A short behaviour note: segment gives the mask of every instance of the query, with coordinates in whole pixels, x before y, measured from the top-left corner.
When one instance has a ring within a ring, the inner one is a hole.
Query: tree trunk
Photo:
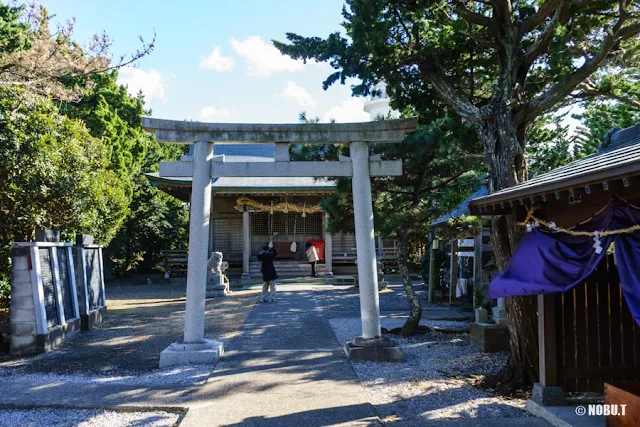
[[[519,126],[507,104],[496,105],[494,119],[478,125],[477,132],[484,145],[490,173],[489,190],[493,192],[518,184],[525,179],[526,172],[525,159],[523,154],[525,145],[523,126]],[[506,301],[506,306],[510,336],[510,358],[507,368],[497,381],[502,392],[507,392],[520,387],[532,385],[536,381],[538,373],[537,307],[535,297],[508,297]],[[497,267],[501,271],[505,269],[516,246],[522,235],[522,229],[517,223],[516,216],[512,213],[507,215],[492,218],[491,242]]]
[[[418,297],[413,288],[411,279],[409,275],[407,263],[408,255],[408,250],[407,246],[408,238],[408,227],[400,231],[399,260],[399,273],[400,271],[403,287],[405,292],[410,306],[410,312],[409,317],[401,329],[401,336],[412,336],[416,334],[422,314],[422,308]]]

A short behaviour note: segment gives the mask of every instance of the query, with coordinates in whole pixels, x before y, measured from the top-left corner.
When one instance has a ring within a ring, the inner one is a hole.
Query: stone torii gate
[[[402,176],[402,164],[401,160],[383,161],[379,156],[369,157],[369,143],[398,143],[417,126],[417,118],[360,123],[300,124],[227,124],[166,120],[142,117],[143,128],[154,133],[159,142],[194,144],[193,157],[183,157],[181,162],[160,162],[160,176],[177,177],[192,177],[187,284],[184,337],[171,345],[161,353],[160,366],[216,362],[223,352],[223,343],[204,338],[204,331],[208,245],[209,224],[212,188],[212,177],[352,177],[362,329],[362,335],[345,344],[345,351],[350,358],[364,360],[399,360],[403,358],[402,350],[381,335],[377,269],[370,176]],[[275,143],[275,162],[225,162],[223,156],[213,157],[212,142]],[[289,158],[289,144],[350,144],[350,158],[341,156],[340,161],[312,162],[292,162]]]

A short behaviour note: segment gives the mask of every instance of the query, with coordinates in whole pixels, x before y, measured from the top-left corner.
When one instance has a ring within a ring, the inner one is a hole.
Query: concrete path
[[[327,319],[322,316],[311,291],[299,290],[295,292],[279,292],[277,302],[257,305],[250,314],[241,328],[239,336],[227,345],[228,352],[220,363],[205,387],[225,391],[224,396],[201,406],[192,407],[181,425],[188,426],[308,426],[349,425],[359,426],[380,425],[374,407],[367,401],[364,390],[342,352],[341,346],[336,339]]]
[[[13,405],[94,407],[187,408],[188,412],[180,426],[293,426],[297,427],[344,426],[381,426],[377,411],[370,403],[330,326],[328,319],[360,314],[349,310],[332,310],[333,305],[322,301],[310,285],[289,285],[279,288],[277,303],[256,304],[242,323],[237,317],[227,316],[226,323],[233,319],[242,324],[233,334],[234,338],[225,342],[226,353],[204,384],[151,384],[140,382],[121,384],[102,382],[67,382],[57,377],[47,378],[46,373],[32,380],[16,375],[0,376],[0,408]],[[545,422],[538,419],[509,420],[466,419],[443,422],[439,420],[427,425],[442,425],[454,427],[473,427],[490,423],[495,426],[520,425],[543,426]],[[425,311],[428,317],[447,318],[457,315],[454,310],[433,307]],[[162,316],[162,322],[170,322],[168,339],[177,334],[173,329],[182,327],[182,317]],[[60,351],[55,363],[61,364],[59,372],[70,373],[68,355]],[[113,346],[111,355],[134,354],[133,360],[140,359],[132,347]],[[222,318],[208,312],[208,322],[222,323]],[[393,422],[388,425],[414,427],[415,423]],[[250,305],[250,300],[244,295],[236,304]],[[43,360],[34,358],[31,363],[39,366]],[[393,317],[403,313],[388,311],[387,315]],[[49,360],[45,372],[58,370],[52,368]],[[221,307],[215,313],[220,316],[226,313]],[[354,296],[345,294],[345,298],[356,301]],[[118,330],[124,326],[118,324],[113,327]],[[389,304],[393,309],[397,304]]]

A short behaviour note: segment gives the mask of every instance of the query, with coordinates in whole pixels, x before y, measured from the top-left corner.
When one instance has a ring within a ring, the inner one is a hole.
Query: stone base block
[[[101,324],[103,320],[104,315],[107,309],[106,307],[101,307],[92,311],[88,314],[80,314],[80,322],[81,330],[85,331],[90,329],[96,324]]]
[[[509,332],[507,327],[501,325],[481,323],[471,323],[470,330],[470,340],[472,345],[484,352],[500,352],[509,350]]]
[[[556,386],[545,386],[540,383],[535,383],[533,389],[532,394],[530,400],[538,404],[545,406],[560,406],[566,404],[565,393],[562,387]]]
[[[50,328],[47,334],[20,335],[16,334],[11,335],[10,346],[10,353],[14,355],[23,355],[44,353],[49,352],[60,346],[64,341],[69,339],[75,335],[80,329],[81,323],[81,319],[74,319],[63,325],[57,326]]]
[[[402,348],[398,346],[391,340],[387,338],[375,339],[364,339],[357,336],[354,340],[345,343],[344,350],[349,360],[360,361],[400,362],[404,361],[404,352]]]
[[[506,310],[502,307],[495,306],[497,307],[492,307],[492,317],[495,323],[504,326],[508,325],[507,324],[507,319]]]
[[[206,290],[206,297],[208,298],[223,297],[227,295],[228,293],[228,287],[224,285],[207,285]]]
[[[211,364],[215,364],[224,353],[224,347],[222,342],[205,339],[202,343],[183,343],[179,341],[172,344],[162,351],[160,357],[160,368],[171,366],[182,365]]]

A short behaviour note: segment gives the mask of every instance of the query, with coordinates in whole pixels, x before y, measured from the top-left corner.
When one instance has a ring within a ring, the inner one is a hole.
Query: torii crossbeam
[[[193,156],[184,156],[181,162],[160,162],[160,176],[181,177],[192,177],[192,187],[184,338],[165,349],[161,355],[160,366],[216,362],[223,352],[222,343],[205,339],[204,332],[208,241],[197,236],[208,236],[211,201],[211,177],[352,177],[362,329],[362,335],[345,345],[346,352],[351,358],[377,360],[402,360],[402,350],[381,337],[381,332],[370,176],[402,176],[402,161],[382,161],[379,156],[369,157],[369,143],[398,143],[417,127],[417,118],[360,123],[298,124],[226,124],[165,120],[142,117],[142,128],[154,132],[159,142],[194,144]],[[213,156],[213,142],[276,143],[275,162],[224,162],[224,156]],[[293,162],[289,160],[288,144],[349,144],[351,158],[341,156],[338,162]]]

